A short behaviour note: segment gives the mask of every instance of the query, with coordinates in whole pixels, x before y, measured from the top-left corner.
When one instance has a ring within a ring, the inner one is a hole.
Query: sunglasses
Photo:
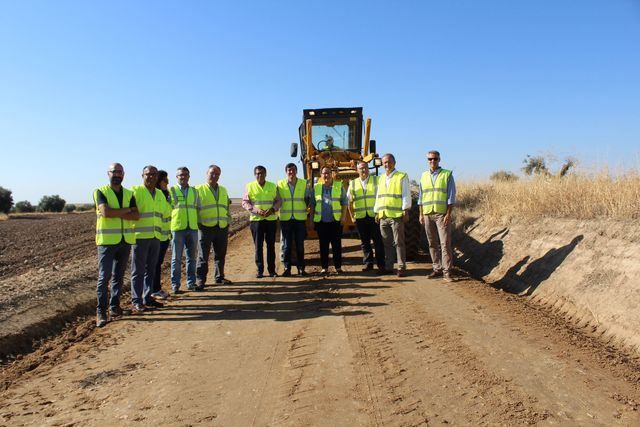
[[[439,158],[435,158],[436,157],[432,158],[427,158],[428,161],[439,161]]]

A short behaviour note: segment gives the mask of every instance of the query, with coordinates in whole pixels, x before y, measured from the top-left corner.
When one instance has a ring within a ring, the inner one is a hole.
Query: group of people
[[[177,185],[168,187],[168,173],[151,165],[145,166],[142,173],[142,184],[128,189],[123,187],[124,169],[120,163],[112,163],[108,170],[109,183],[93,191],[97,217],[96,228],[96,242],[98,250],[97,315],[96,325],[101,328],[108,322],[108,313],[113,319],[123,314],[120,298],[126,267],[131,257],[131,313],[135,314],[163,306],[162,300],[167,299],[168,295],[161,287],[161,268],[167,249],[171,244],[171,291],[174,295],[181,293],[182,254],[186,254],[187,290],[203,291],[207,276],[210,253],[213,247],[216,283],[231,283],[224,275],[224,268],[229,226],[231,219],[229,207],[231,200],[225,187],[217,184],[222,170],[216,165],[211,165],[207,170],[207,182],[195,187],[189,186],[190,172],[187,167],[178,167],[176,175]]]
[[[113,163],[108,170],[109,184],[95,190],[94,197],[97,212],[96,241],[98,247],[97,326],[102,327],[107,323],[109,313],[112,318],[121,316],[120,297],[127,261],[131,257],[131,313],[138,313],[159,307],[169,295],[161,289],[160,268],[168,248],[171,243],[171,293],[181,294],[182,254],[186,255],[186,290],[200,291],[204,289],[209,269],[209,255],[213,251],[215,284],[232,283],[225,276],[224,271],[229,232],[231,200],[225,187],[218,184],[222,169],[216,165],[209,166],[206,175],[207,182],[194,187],[189,186],[190,173],[188,167],[179,167],[176,174],[177,184],[169,188],[166,172],[149,165],[143,169],[142,184],[128,189],[123,187],[124,170],[121,164]],[[348,214],[355,223],[360,237],[363,254],[363,271],[377,270],[379,275],[396,274],[399,278],[406,275],[405,235],[404,228],[412,204],[408,174],[396,170],[396,158],[389,152],[381,158],[385,174],[371,177],[367,162],[357,164],[358,178],[351,180],[346,188],[342,182],[335,180],[331,168],[321,169],[321,179],[315,184],[297,176],[297,167],[293,162],[285,165],[285,178],[275,183],[266,180],[268,170],[263,166],[254,167],[255,180],[246,185],[241,206],[250,213],[250,229],[253,237],[257,278],[277,276],[275,243],[278,221],[281,233],[282,277],[292,276],[293,247],[298,276],[306,276],[304,243],[307,217],[312,220],[319,239],[321,274],[328,275],[330,251],[336,275],[342,273],[342,229]],[[442,277],[452,282],[451,216],[456,194],[452,172],[439,166],[440,154],[434,150],[427,154],[429,169],[423,173],[419,185],[420,222],[425,227],[433,268],[428,278]],[[266,244],[266,270],[263,250]]]

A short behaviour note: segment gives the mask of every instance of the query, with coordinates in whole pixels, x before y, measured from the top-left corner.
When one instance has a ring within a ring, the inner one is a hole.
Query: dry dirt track
[[[232,240],[228,262],[228,277],[236,281],[232,286],[208,287],[205,293],[188,293],[158,312],[113,322],[27,374],[0,395],[0,425],[44,424],[173,425],[495,425],[550,424],[573,425],[639,425],[638,369],[620,357],[518,300],[469,279],[450,284],[426,280],[427,264],[412,264],[410,278],[363,276],[357,265],[359,253],[355,240],[346,240],[347,275],[342,276],[255,280],[250,235],[246,228]],[[309,242],[310,258],[317,258],[315,242]]]

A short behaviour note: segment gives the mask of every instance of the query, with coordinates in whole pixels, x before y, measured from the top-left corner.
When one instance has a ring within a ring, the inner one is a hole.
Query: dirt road
[[[428,264],[410,264],[411,276],[401,279],[391,276],[379,277],[360,273],[358,247],[355,240],[346,240],[346,275],[330,277],[255,279],[250,234],[246,228],[231,241],[227,275],[236,282],[226,286],[208,286],[204,293],[187,293],[162,310],[113,322],[25,374],[0,395],[0,425],[44,424],[173,425],[495,425],[550,424],[573,425],[639,425],[640,370],[628,359],[517,298],[468,279],[449,284],[425,279]],[[309,258],[318,259],[316,242],[308,243]]]

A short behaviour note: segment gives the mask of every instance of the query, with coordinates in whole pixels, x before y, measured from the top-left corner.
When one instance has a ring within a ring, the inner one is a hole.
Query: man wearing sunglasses
[[[433,270],[427,277],[431,279],[442,276],[445,281],[454,282],[451,274],[453,257],[451,239],[451,214],[455,203],[456,189],[452,171],[444,169],[439,166],[440,158],[440,152],[433,150],[426,155],[430,170],[423,172],[420,183],[420,204],[421,208],[420,223],[424,225],[429,244],[429,249],[432,261]]]

